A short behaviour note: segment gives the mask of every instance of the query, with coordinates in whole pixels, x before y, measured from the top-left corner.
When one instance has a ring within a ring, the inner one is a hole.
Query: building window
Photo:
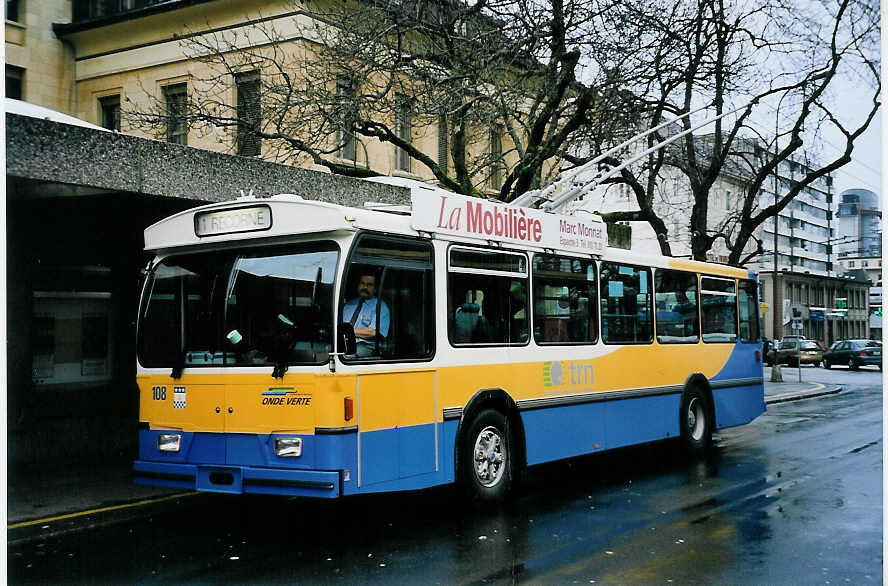
[[[346,77],[339,77],[337,80],[337,98],[339,113],[339,129],[337,139],[339,147],[339,154],[340,158],[350,161],[356,161],[356,141],[353,128],[356,121],[355,104],[355,92],[352,83]]]
[[[111,130],[120,132],[120,120],[121,106],[120,95],[105,96],[99,99],[99,106],[101,119],[100,122],[102,127]]]
[[[438,164],[441,170],[445,175],[448,171],[448,141],[449,137],[448,122],[446,115],[440,114],[438,122]]]
[[[165,102],[167,121],[167,141],[175,144],[186,145],[187,143],[188,126],[187,121],[187,85],[183,83],[166,86],[163,89]]]
[[[492,125],[489,134],[490,163],[491,169],[489,179],[489,184],[492,189],[502,189],[502,127],[499,125]]]
[[[55,388],[76,388],[84,383],[101,383],[110,380],[113,372],[112,339],[111,333],[112,295],[109,289],[111,272],[107,267],[81,265],[48,267],[36,272],[32,319],[32,380],[38,389]]]
[[[397,103],[395,132],[398,138],[407,143],[411,143],[412,118],[411,106],[409,99],[405,96],[399,95],[396,97]],[[402,171],[411,172],[411,157],[407,150],[399,147],[395,147],[396,163],[396,169]]]
[[[18,0],[6,0],[5,9],[5,19],[9,21],[19,22],[20,14],[20,10],[21,2]]]
[[[260,79],[258,70],[238,74],[235,78],[237,97],[237,109],[238,125],[236,142],[237,154],[244,156],[258,156],[261,151],[261,139],[256,133],[261,129]]]
[[[23,85],[24,69],[22,68],[7,64],[6,69],[5,88],[6,86],[5,96],[8,98],[17,99],[19,100],[23,99]]]

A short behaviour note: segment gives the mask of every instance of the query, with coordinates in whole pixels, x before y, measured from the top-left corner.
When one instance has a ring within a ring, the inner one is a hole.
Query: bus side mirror
[[[343,355],[354,355],[357,353],[356,342],[356,338],[352,324],[348,322],[342,322],[339,327],[339,349]]]

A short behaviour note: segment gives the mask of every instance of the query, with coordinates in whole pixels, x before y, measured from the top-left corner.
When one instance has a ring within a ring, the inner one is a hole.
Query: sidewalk
[[[184,501],[197,494],[189,491],[143,486],[132,484],[131,462],[110,462],[102,464],[97,463],[89,467],[67,467],[63,469],[43,469],[20,472],[9,470],[7,510],[8,543],[28,541],[71,531],[84,526],[95,526],[143,516],[171,502]],[[770,369],[765,368],[765,400],[768,405],[787,401],[803,399],[840,392],[840,386],[809,382],[792,382],[791,373],[783,373],[787,383],[769,383]]]
[[[785,382],[777,383],[770,382],[771,368],[766,366],[764,370],[765,401],[767,405],[796,400],[807,399],[840,392],[843,388],[839,385],[811,382],[798,382],[796,370],[791,368],[782,368],[783,378]]]

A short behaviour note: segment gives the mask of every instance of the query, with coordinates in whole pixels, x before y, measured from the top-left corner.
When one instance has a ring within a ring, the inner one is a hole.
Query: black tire
[[[513,465],[514,457],[512,437],[506,417],[499,410],[487,409],[478,414],[470,424],[461,447],[460,462],[461,471],[460,478],[470,498],[479,502],[499,502],[504,500],[511,494],[513,486]]]
[[[684,393],[682,397],[679,419],[682,439],[687,450],[696,457],[703,457],[710,451],[712,440],[713,424],[712,410],[707,397],[699,388],[689,388]]]
[[[848,359],[848,363],[849,369],[854,370],[858,370],[859,366],[853,357]]]
[[[832,365],[829,361],[825,360],[823,362],[824,369],[831,369]]]

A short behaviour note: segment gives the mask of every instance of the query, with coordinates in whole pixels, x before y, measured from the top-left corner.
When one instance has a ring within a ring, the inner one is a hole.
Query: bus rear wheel
[[[683,394],[680,413],[680,421],[682,438],[686,447],[691,454],[700,457],[706,455],[710,448],[712,441],[713,423],[708,399],[699,388],[690,388]]]
[[[495,502],[504,500],[511,492],[513,482],[512,441],[506,417],[497,410],[487,409],[478,414],[472,422],[465,437],[461,457],[462,468],[461,475],[468,493],[473,500],[481,502]]]

